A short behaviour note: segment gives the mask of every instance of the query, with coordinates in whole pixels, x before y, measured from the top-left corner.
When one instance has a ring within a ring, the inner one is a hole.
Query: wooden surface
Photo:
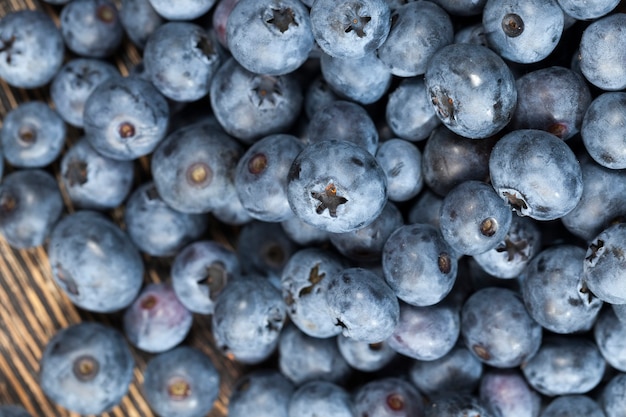
[[[0,404],[21,404],[35,417],[78,416],[56,405],[46,398],[38,384],[39,359],[48,340],[60,329],[82,321],[98,321],[120,328],[120,315],[95,315],[76,309],[53,281],[44,247],[15,251],[0,237]],[[210,356],[222,375],[221,392],[209,417],[222,417],[227,415],[227,399],[233,384],[242,371],[242,367],[226,358],[214,348],[210,331],[210,317],[195,315],[193,328],[185,343],[198,348]],[[133,349],[136,365],[133,381],[128,393],[119,406],[102,416],[131,417],[154,416],[141,393],[142,374],[147,362],[152,356]],[[50,103],[47,87],[35,90],[12,89],[0,79],[0,124],[9,110],[26,101],[41,100]],[[0,0],[0,18],[13,10],[28,9],[40,9],[50,14],[58,24],[59,7],[54,7],[31,0]],[[170,261],[146,258],[146,271],[145,282],[159,282],[168,278]],[[126,42],[120,53],[111,59],[124,76],[128,74],[128,68],[140,60],[140,53],[131,45]],[[148,159],[137,161],[138,182],[146,178]],[[81,132],[70,127],[67,144],[73,143]],[[212,237],[224,241],[224,231],[212,227]],[[58,161],[47,169],[58,177]],[[122,213],[121,209],[110,213],[114,219],[120,219]],[[66,197],[67,212],[74,211]],[[11,166],[6,166],[5,173],[12,171]]]

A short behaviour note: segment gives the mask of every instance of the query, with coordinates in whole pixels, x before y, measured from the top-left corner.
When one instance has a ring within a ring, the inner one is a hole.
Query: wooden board
[[[98,321],[120,328],[120,314],[108,315],[91,314],[77,309],[54,283],[44,246],[29,250],[13,250],[0,236],[0,404],[21,404],[35,417],[76,416],[47,399],[38,384],[39,359],[48,340],[60,329],[82,321]],[[242,366],[225,358],[214,346],[210,331],[210,317],[195,315],[193,328],[185,343],[198,348],[210,356],[222,375],[221,392],[209,417],[222,417],[227,415],[228,397],[234,382],[243,371]],[[128,393],[119,406],[102,416],[130,417],[154,416],[141,392],[142,377],[147,361],[153,356],[133,349],[136,365],[133,381]],[[0,79],[0,123],[10,109],[23,102],[37,100],[50,101],[47,87],[34,90],[13,89]],[[52,16],[57,24],[60,7],[55,7],[32,0],[0,0],[0,18],[13,10],[30,9],[43,10]],[[145,282],[159,282],[168,279],[170,260],[146,258],[146,271]],[[129,68],[140,60],[140,54],[130,43],[125,43],[121,52],[111,60],[120,70],[126,76]],[[147,178],[148,159],[137,161],[138,181]],[[228,243],[223,231],[214,226],[211,231],[212,238]],[[70,128],[66,148],[78,138],[80,131]],[[58,178],[58,161],[48,169]],[[113,218],[120,219],[123,211],[117,210],[111,213]],[[64,195],[68,212],[74,211],[68,199]],[[13,169],[7,166],[4,173],[9,172]]]

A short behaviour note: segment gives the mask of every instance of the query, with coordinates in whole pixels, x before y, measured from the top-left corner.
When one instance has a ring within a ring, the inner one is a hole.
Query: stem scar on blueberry
[[[191,395],[191,387],[187,381],[183,378],[175,377],[168,383],[167,390],[169,397],[173,399],[178,401],[183,400],[187,398]]]
[[[107,23],[111,23],[115,21],[116,19],[116,10],[112,7],[109,5],[105,4],[98,6],[96,13],[97,18],[101,21]]]
[[[257,175],[261,173],[266,169],[268,161],[266,155],[261,153],[257,153],[250,158],[248,162],[248,169],[251,174]]]
[[[505,35],[512,38],[520,36],[524,30],[524,23],[522,19],[519,15],[513,13],[509,13],[504,16],[501,23]]]
[[[215,49],[212,42],[211,41],[208,37],[204,35],[200,35],[198,39],[196,44],[196,48],[200,50],[205,57],[211,57],[215,55],[216,53]]]
[[[118,129],[118,133],[119,135],[122,139],[126,139],[135,136],[136,131],[135,127],[132,123],[128,122],[124,122],[119,125]]]
[[[156,305],[157,301],[156,297],[152,295],[147,295],[144,299],[140,301],[140,305],[141,309],[145,310],[149,310],[153,309]]]
[[[315,286],[316,285],[321,282],[324,277],[325,277],[325,273],[319,273],[319,264],[317,264],[311,269],[308,280],[311,285],[303,288],[299,291],[299,297],[301,297],[310,293],[311,293]]]
[[[379,342],[375,343],[372,343],[368,344],[368,348],[373,351],[380,351],[383,347],[383,342]]]
[[[552,134],[562,139],[566,136],[568,132],[568,128],[566,124],[564,123],[556,122],[547,127],[547,131]]]
[[[37,139],[37,131],[34,126],[29,124],[25,124],[20,127],[18,131],[18,138],[20,143],[24,145],[29,146],[35,143]]]
[[[587,287],[585,283],[583,283],[582,286],[579,291],[580,291],[580,293],[587,295],[587,300],[589,304],[591,304],[595,296]]]
[[[205,277],[199,280],[197,284],[205,286],[209,289],[209,298],[214,301],[217,297],[217,296],[225,286],[227,282],[228,278],[228,274],[226,272],[224,264],[221,262],[217,261],[206,267]]]
[[[97,360],[93,357],[89,355],[83,355],[75,359],[72,370],[77,379],[83,382],[91,381],[96,377],[99,371],[99,364]]]
[[[490,217],[483,220],[480,225],[480,231],[483,236],[487,237],[491,237],[497,232],[498,228],[498,224],[495,218]]]
[[[444,252],[438,256],[438,267],[441,273],[448,274],[451,270],[451,259],[449,254]]]
[[[316,214],[322,214],[327,208],[331,217],[336,218],[337,216],[337,209],[339,205],[344,204],[348,201],[346,198],[337,195],[337,191],[336,187],[332,182],[321,192],[312,192],[311,196],[320,202],[316,209]]]
[[[344,29],[344,33],[349,33],[354,31],[356,35],[360,38],[367,36],[364,30],[366,25],[371,21],[371,16],[361,16],[360,9],[362,9],[358,6],[351,10],[347,11],[345,18]]]
[[[401,394],[395,393],[388,395],[386,399],[387,405],[394,411],[400,411],[404,409],[405,405],[405,400],[404,398]]]
[[[471,347],[473,348],[472,349],[479,358],[486,361],[491,359],[491,355],[487,349],[480,345],[475,345]]]
[[[68,164],[67,169],[64,176],[70,186],[81,185],[85,184],[88,180],[87,169],[87,162],[80,160],[71,160]]]
[[[282,266],[286,259],[286,255],[282,247],[279,243],[274,242],[270,242],[264,247],[263,254],[263,258],[267,263],[269,265],[275,268],[278,268]]]
[[[208,185],[212,179],[212,171],[206,163],[202,162],[198,162],[191,165],[187,170],[187,179],[190,184],[203,187]]]
[[[288,30],[290,25],[299,26],[295,19],[295,15],[291,8],[283,9],[277,9],[271,8],[272,17],[265,21],[269,24],[273,25],[283,33]]]

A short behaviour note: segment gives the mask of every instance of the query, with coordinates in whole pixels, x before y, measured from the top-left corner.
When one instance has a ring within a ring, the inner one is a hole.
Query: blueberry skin
[[[65,141],[67,129],[64,122],[57,112],[50,108],[47,103],[40,101],[30,101],[22,104],[8,112],[5,117],[3,125],[0,131],[0,138],[5,159],[14,167],[25,168],[36,168],[45,167],[57,159],[61,152]]]
[[[48,398],[70,411],[82,414],[98,414],[106,412],[118,405],[127,392],[133,377],[134,360],[125,339],[117,330],[95,322],[84,322],[59,330],[47,343],[39,364],[39,384]]]
[[[626,342],[626,325],[619,320],[612,308],[606,308],[600,314],[595,324],[593,331],[595,341],[602,355],[610,366],[622,372],[626,371],[626,356],[625,352]]]
[[[623,415],[623,411],[626,406],[626,374],[620,373],[611,378],[601,391],[598,401],[607,417],[619,417]]]
[[[341,354],[349,365],[353,368],[363,372],[374,372],[382,369],[397,357],[396,353],[385,340],[377,343],[369,343],[354,340],[341,334],[337,336],[337,344]]]
[[[209,357],[197,349],[186,346],[181,346],[155,356],[149,360],[144,373],[143,392],[152,410],[160,416],[177,417],[203,417],[213,408],[213,404],[219,395],[220,376],[215,366]]]
[[[119,15],[120,21],[126,34],[133,44],[140,48],[144,48],[148,39],[153,32],[164,23],[163,19],[156,11],[149,0],[122,0]]]
[[[425,417],[498,417],[499,415],[491,412],[480,400],[473,396],[453,393],[449,393],[430,399],[430,405],[426,407]]]
[[[477,359],[464,346],[456,346],[447,354],[441,358],[431,361],[414,361],[411,365],[409,371],[409,377],[412,383],[422,392],[431,397],[444,394],[442,393],[451,392],[471,394],[477,388],[483,374],[483,363]]]
[[[61,219],[53,229],[48,247],[49,261],[55,281],[75,305],[85,310],[102,313],[107,313],[120,310],[131,304],[140,291],[143,279],[144,267],[140,254],[126,234],[115,224],[103,215],[92,211],[78,211]]]
[[[429,61],[425,75],[425,85],[433,107],[440,120],[451,130],[459,135],[473,139],[483,138],[493,135],[503,129],[513,117],[517,99],[517,91],[513,75],[503,60],[494,52],[483,46],[470,44],[450,44],[438,50]]]
[[[623,44],[626,40],[626,34],[622,29],[626,23],[626,13],[616,13],[596,20],[584,30],[580,43],[579,51],[580,69],[587,80],[592,84],[606,91],[616,91],[626,88],[626,68],[618,63],[626,61],[626,52],[613,46]]]
[[[522,417],[539,417],[542,400],[540,395],[529,386],[521,372],[517,369],[492,369],[486,371],[480,383],[479,392],[480,399],[489,409],[493,410],[503,417],[511,416]]]
[[[563,10],[564,13],[578,20],[590,20],[599,18],[605,16],[614,9],[619,4],[619,0],[597,0],[584,2],[579,0],[557,0],[559,5]]]
[[[424,412],[424,402],[419,392],[408,382],[402,379],[395,377],[386,377],[369,382],[357,389],[354,395],[354,403],[357,416],[384,417],[401,417],[422,416]]]
[[[395,230],[387,240],[383,248],[382,265],[385,279],[398,297],[405,302],[417,306],[426,306],[433,305],[441,301],[451,290],[457,275],[457,261],[454,250],[443,238],[440,233],[434,226],[419,223],[403,226]]]
[[[464,181],[455,187],[445,196],[441,207],[440,224],[440,231],[445,240],[456,253],[468,255],[476,255],[495,248],[507,236],[512,220],[512,212],[501,200],[490,185],[479,181]]]
[[[449,16],[443,9],[433,2],[409,2],[394,10],[391,17],[393,23],[389,35],[377,51],[379,57],[384,63],[392,74],[401,77],[411,77],[422,75],[426,72],[428,63],[437,50],[453,42],[454,32],[452,22]]]
[[[66,63],[58,72],[55,76],[50,86],[50,94],[56,110],[65,122],[76,127],[83,127],[83,115],[85,103],[88,97],[99,84],[109,78],[121,75],[116,67],[105,61],[89,58],[74,58]]]
[[[242,148],[236,141],[210,122],[199,122],[181,128],[169,134],[157,147],[151,157],[151,170],[154,182],[161,197],[167,204],[176,210],[187,213],[206,213],[223,205],[222,197],[234,195],[232,180],[236,164],[242,153]]]
[[[520,295],[508,289],[495,287],[489,287],[477,291],[469,297],[463,306],[461,314],[461,331],[462,339],[468,349],[479,359],[484,363],[497,368],[510,368],[518,366],[533,357],[542,344],[542,327],[528,314]]]
[[[619,321],[623,323],[626,323],[626,304],[611,304],[610,306]]]
[[[121,45],[124,32],[116,5],[108,0],[74,0],[63,7],[60,16],[60,29],[67,48],[79,56],[94,58],[103,58],[112,55]]]
[[[563,32],[564,24],[563,12],[556,0],[487,0],[482,15],[482,22],[489,46],[505,59],[515,62],[525,64],[538,62],[550,55],[557,45]]]
[[[320,60],[322,74],[329,86],[340,96],[364,105],[371,104],[381,99],[391,85],[392,75],[374,51],[359,58],[336,58],[323,53]]]
[[[386,175],[388,187],[388,197],[390,201],[401,202],[409,200],[417,195],[422,190],[424,182],[422,170],[422,154],[416,146],[410,142],[402,139],[393,138],[380,144],[376,153],[376,158]]]
[[[345,381],[351,370],[348,364],[340,353],[334,338],[319,338],[306,335],[293,325],[289,325],[282,330],[278,347],[278,367],[282,374],[297,386],[313,381],[326,381],[338,383]]]
[[[469,16],[478,15],[482,13],[485,4],[487,0],[434,0],[433,2],[441,7],[445,10],[452,15],[459,16]]]
[[[293,76],[289,75],[275,76],[259,75],[249,72],[231,58],[223,63],[216,73],[211,83],[209,96],[213,113],[224,130],[244,143],[251,144],[261,137],[276,133],[284,133],[296,120],[302,107],[303,97],[300,87]]]
[[[553,336],[544,340],[541,347],[534,356],[527,361],[521,368],[527,381],[534,389],[547,396],[579,394],[587,393],[599,384],[603,376],[606,367],[606,363],[596,345],[591,341],[582,337],[566,336]]]
[[[206,230],[208,226],[208,216],[201,214],[192,214],[179,212],[169,207],[160,197],[154,183],[151,181],[139,186],[129,197],[125,206],[124,217],[127,233],[139,250],[152,256],[162,257],[175,255],[182,247],[201,236]]]
[[[345,141],[329,140],[310,144],[297,156],[291,166],[288,176],[287,194],[290,206],[296,215],[305,222],[332,233],[345,233],[367,226],[379,216],[387,201],[387,184],[384,172],[374,157],[363,148],[353,143]]]
[[[339,140],[352,142],[366,149],[370,154],[375,155],[379,144],[379,136],[375,125],[372,119],[367,112],[364,107],[352,102],[341,100],[337,100],[320,109],[312,117],[306,129],[306,140],[308,144],[318,143],[322,141],[333,140]]]
[[[10,85],[17,88],[37,88],[42,87],[51,81],[58,71],[63,63],[65,47],[62,35],[51,18],[41,11],[21,10],[5,14],[0,21],[0,77]]]
[[[21,406],[15,405],[0,405],[0,417],[32,417],[32,415],[25,409]]]
[[[212,26],[215,31],[218,40],[223,47],[227,49],[228,45],[226,29],[228,18],[232,10],[239,0],[218,0],[215,9],[213,10],[211,22],[212,22]]]
[[[65,152],[61,160],[61,182],[73,205],[77,208],[99,210],[113,209],[122,203],[130,192],[134,178],[134,166],[132,161],[119,161],[103,156],[93,149],[86,138],[82,137]]]
[[[212,79],[222,62],[219,44],[211,38],[208,31],[196,24],[188,22],[167,22],[156,29],[148,39],[144,48],[143,61],[150,79],[156,88],[165,96],[175,101],[190,102],[198,100],[206,96],[209,91]],[[175,7],[180,8],[179,2]]]
[[[37,169],[17,170],[5,176],[0,184],[0,232],[9,245],[16,249],[22,249],[33,248],[44,244],[61,215],[64,207],[62,196],[55,178],[47,172]]]
[[[296,390],[289,401],[288,412],[288,417],[313,417],[317,416],[352,417],[356,417],[353,402],[349,393],[342,387],[331,382],[325,381],[312,381],[303,385]]]
[[[567,395],[556,398],[548,404],[542,412],[540,417],[572,417],[580,415],[583,415],[591,417],[604,417],[606,416],[598,403],[588,396],[582,395]]]
[[[295,390],[293,384],[285,377],[281,375],[278,371],[272,370],[261,369],[249,373],[240,378],[236,383],[229,400],[228,413],[228,417],[247,417],[251,416],[262,417],[290,417],[288,413],[289,402]]]
[[[465,181],[471,180],[488,182],[489,177],[489,169],[488,164],[491,151],[497,140],[495,137],[473,140],[469,140],[454,133],[444,126],[439,126],[432,130],[423,149],[422,170],[424,181],[428,188],[441,196],[445,196],[456,186]]]
[[[376,343],[387,339],[393,332],[400,319],[400,312],[398,300],[391,289],[380,276],[369,270],[361,268],[347,268],[340,273],[330,277],[326,294],[326,300],[328,304],[331,316],[335,318],[335,326],[342,328],[342,334],[355,340],[371,343]]]
[[[421,223],[429,224],[439,229],[440,227],[440,214],[441,206],[443,202],[443,198],[434,193],[426,187],[418,196],[408,213],[408,224]]]
[[[480,23],[467,25],[460,28],[455,33],[454,39],[454,43],[463,43],[476,44],[487,47],[489,46],[486,37],[485,31],[482,22]]]
[[[337,100],[341,99],[334,91],[324,77],[320,75],[313,80],[308,86],[305,91],[303,107],[306,115],[311,120],[316,113],[326,106]]]
[[[272,353],[278,343],[280,333],[286,318],[286,306],[279,291],[270,284],[264,277],[252,275],[239,277],[229,282],[218,296],[215,303],[211,330],[217,346],[226,354],[230,354],[241,363],[248,364],[255,364],[263,361]]]
[[[401,354],[417,360],[430,361],[442,358],[453,349],[459,337],[460,327],[460,316],[457,308],[447,303],[441,303],[431,306],[422,307],[412,306],[405,303],[400,303],[400,320],[387,342],[392,349]]]
[[[167,134],[170,116],[169,106],[166,100],[149,82],[137,77],[113,77],[104,81],[94,89],[85,103],[83,118],[86,136],[90,143],[98,152],[107,157],[119,160],[132,160],[151,153]]]
[[[583,263],[585,256],[585,250],[579,247],[568,245],[556,245],[542,251],[530,262],[520,277],[522,284],[522,295],[529,314],[544,328],[555,333],[564,334],[587,331],[593,326],[602,306],[603,302],[586,290],[582,281]]]
[[[605,229],[592,240],[586,252],[583,267],[583,285],[594,295],[603,301],[613,304],[626,304],[626,285],[624,285],[623,272],[626,268],[626,260],[623,255],[624,247],[626,240],[626,223],[619,223]]]
[[[231,55],[245,68],[252,73],[271,75],[284,75],[292,72],[302,65],[307,59],[314,45],[314,41],[308,9],[298,0],[240,0],[235,5],[228,18],[226,28],[226,37]]]
[[[210,240],[202,240],[191,243],[177,253],[173,261],[170,272],[173,288],[180,302],[190,311],[201,314],[213,314],[215,301],[226,284],[240,274],[240,265],[238,257],[233,250],[216,241]]]
[[[489,162],[491,182],[497,194],[513,208],[519,215],[528,216],[537,220],[553,220],[564,216],[575,208],[581,198],[583,190],[582,172],[578,160],[568,145],[554,135],[538,130],[527,129],[513,131],[500,139],[492,150]]]
[[[209,11],[215,3],[215,0],[186,0],[173,3],[168,0],[149,0],[153,8],[166,20],[192,20],[200,17]]]
[[[302,221],[298,217],[294,216],[280,223],[286,235],[295,243],[302,246],[321,244],[328,241],[330,234],[327,232]]]
[[[599,164],[610,169],[626,169],[626,148],[624,138],[626,134],[626,92],[609,92],[600,95],[593,100],[587,109],[582,122],[581,135],[585,148],[591,157]]]
[[[552,66],[527,73],[519,78],[516,83],[518,94],[517,106],[511,124],[512,129],[538,129],[547,131],[564,140],[569,139],[579,132],[585,113],[591,102],[592,97],[588,87],[582,76],[569,69],[562,67]]]
[[[237,194],[243,206],[249,213],[252,218],[267,222],[281,222],[294,216],[287,198],[287,175],[293,161],[300,152],[304,146],[297,137],[286,134],[276,134],[262,138],[247,149],[237,164],[234,181]]]
[[[423,77],[411,77],[402,80],[396,89],[388,95],[388,99],[385,111],[385,116],[387,123],[397,137],[413,142],[421,141],[429,137],[434,128],[441,124],[440,120],[436,115],[429,98],[426,93],[426,89]]]
[[[332,337],[341,333],[341,327],[336,326],[336,322],[330,311],[326,298],[331,277],[341,272],[346,267],[345,262],[333,253],[319,248],[309,247],[296,252],[287,260],[281,275],[281,289],[283,298],[287,306],[287,312],[291,321],[302,331],[306,334],[313,337],[324,338]]]
[[[358,58],[376,50],[383,44],[389,33],[391,24],[389,7],[384,0],[320,0],[316,0],[311,7],[310,16],[313,34],[317,43],[324,53],[336,58]]]

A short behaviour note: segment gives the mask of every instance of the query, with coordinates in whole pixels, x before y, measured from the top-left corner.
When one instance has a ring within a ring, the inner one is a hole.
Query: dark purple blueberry
[[[541,405],[541,396],[533,389],[529,386],[524,377],[518,369],[490,369],[484,374],[480,383],[479,392],[480,398],[485,405],[496,413],[496,416],[507,417],[539,417]]]

